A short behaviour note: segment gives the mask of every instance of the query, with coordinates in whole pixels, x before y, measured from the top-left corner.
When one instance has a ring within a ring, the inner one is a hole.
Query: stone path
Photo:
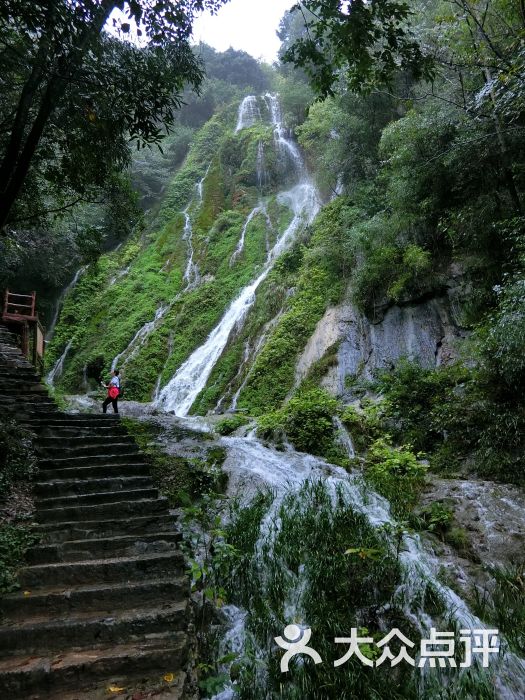
[[[36,447],[39,459],[35,488],[37,532],[42,540],[28,552],[28,564],[20,573],[21,590],[0,600],[0,698],[7,700],[25,699],[89,700],[101,697],[150,697],[136,689],[155,686],[164,690],[158,697],[187,698],[184,669],[190,652],[188,629],[190,622],[189,583],[173,517],[169,515],[166,499],[160,497],[150,477],[148,463],[116,416],[99,414],[66,414],[59,411],[31,365],[19,354],[14,337],[0,324],[0,413],[10,415],[37,434]],[[108,691],[110,687],[126,689],[120,693]]]

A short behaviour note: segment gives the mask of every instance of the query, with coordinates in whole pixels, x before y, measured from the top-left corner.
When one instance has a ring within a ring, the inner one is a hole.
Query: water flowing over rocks
[[[192,354],[180,367],[175,375],[160,392],[158,400],[159,406],[180,416],[186,415],[200,392],[204,387],[233,330],[239,328],[255,300],[255,294],[259,286],[266,278],[277,258],[292,244],[301,228],[312,222],[320,208],[320,202],[316,188],[307,175],[302,158],[297,147],[290,138],[285,135],[278,100],[275,95],[266,95],[270,108],[271,122],[274,126],[275,140],[279,151],[284,151],[291,155],[292,173],[297,183],[293,187],[278,194],[278,200],[290,208],[293,213],[292,221],[279,237],[268,253],[266,263],[258,276],[242,290],[226,311],[218,325],[214,328],[203,345],[195,350]],[[237,131],[252,125],[253,120],[261,117],[256,98],[249,96],[240,104]],[[248,223],[258,211],[260,207],[256,207],[246,221],[239,244],[231,262],[235,262],[235,256],[241,252]]]

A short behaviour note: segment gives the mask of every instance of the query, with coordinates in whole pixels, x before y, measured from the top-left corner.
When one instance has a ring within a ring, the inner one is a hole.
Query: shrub
[[[304,391],[295,396],[281,409],[261,417],[258,422],[258,434],[262,437],[268,438],[273,437],[280,432],[284,433],[297,450],[307,452],[329,458],[333,456],[335,433],[333,422],[333,417],[339,410],[339,402],[324,390],[315,388]]]
[[[249,420],[246,416],[235,414],[234,415],[226,417],[217,422],[215,426],[215,431],[224,436],[229,435],[235,431],[235,430],[249,422]]]
[[[32,531],[30,527],[10,524],[0,524],[0,594],[8,593],[16,589],[18,585],[16,578],[18,569],[22,563],[27,549],[39,539]]]
[[[428,468],[419,462],[410,445],[392,447],[390,436],[375,441],[370,448],[366,456],[365,465],[365,475],[367,479],[379,493],[390,501],[394,514],[399,517],[406,517],[415,505],[424,483]]]

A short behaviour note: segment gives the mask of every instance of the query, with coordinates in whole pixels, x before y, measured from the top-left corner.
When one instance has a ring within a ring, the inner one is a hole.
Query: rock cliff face
[[[401,358],[416,360],[425,368],[451,363],[457,356],[456,342],[466,334],[459,324],[458,314],[455,308],[456,298],[449,293],[425,300],[409,302],[389,307],[383,311],[379,320],[372,321],[359,311],[349,302],[327,309],[308,342],[297,364],[296,377],[297,384],[305,377],[310,367],[324,356],[335,343],[339,343],[337,354],[337,363],[329,369],[322,384],[337,396],[345,396],[347,378],[371,379],[377,369],[394,368]]]

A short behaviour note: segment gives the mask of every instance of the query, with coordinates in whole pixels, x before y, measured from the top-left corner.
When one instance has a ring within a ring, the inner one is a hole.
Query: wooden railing
[[[6,289],[4,297],[4,303],[2,315],[2,322],[9,326],[21,339],[21,349],[26,358],[32,361],[41,372],[43,368],[44,344],[45,333],[36,311],[36,293],[26,294],[15,293]]]

